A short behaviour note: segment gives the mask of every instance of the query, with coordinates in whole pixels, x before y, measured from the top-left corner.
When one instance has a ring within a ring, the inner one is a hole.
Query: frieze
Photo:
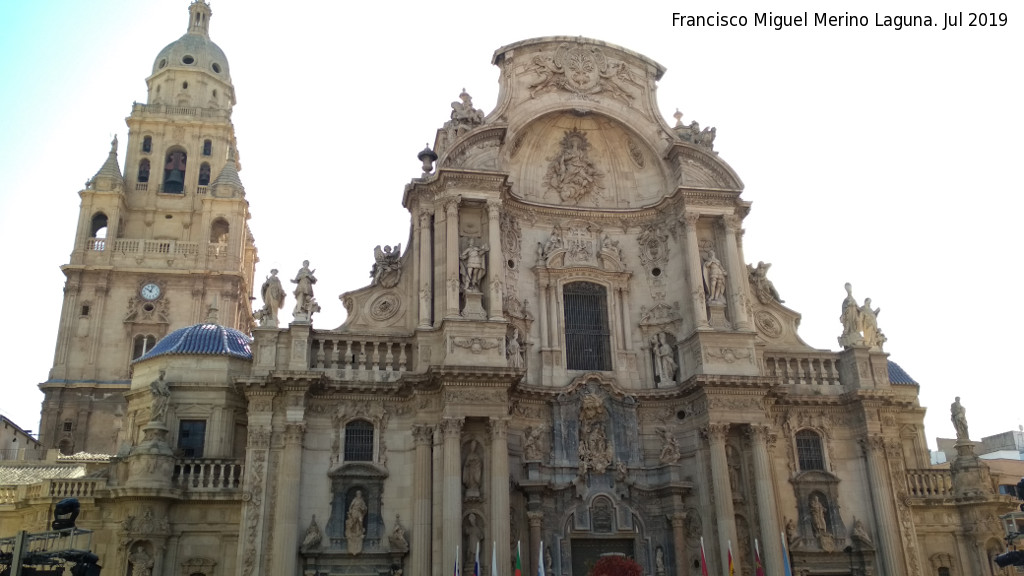
[[[730,364],[745,360],[752,364],[754,361],[754,357],[751,351],[747,349],[740,349],[728,347],[721,347],[713,348],[709,347],[704,350],[705,361],[717,360]]]
[[[454,352],[456,347],[467,349],[474,354],[480,354],[487,350],[498,348],[502,343],[501,338],[460,337],[449,337],[449,342],[450,346],[449,351]]]
[[[456,390],[445,390],[444,395],[444,399],[445,403],[496,403],[505,404],[507,401],[507,392],[500,390],[460,389]]]
[[[726,398],[718,397],[710,397],[708,401],[710,409],[717,410],[725,409],[732,410],[741,410],[759,408],[761,407],[761,400],[758,398],[736,398],[730,397]]]

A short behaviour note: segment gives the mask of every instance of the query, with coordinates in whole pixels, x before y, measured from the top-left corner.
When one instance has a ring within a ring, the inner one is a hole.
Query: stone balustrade
[[[106,479],[100,478],[79,478],[75,479],[54,479],[44,480],[28,486],[24,495],[29,499],[44,498],[62,499],[67,498],[95,498],[99,491],[106,488]]]
[[[311,339],[311,349],[309,358],[310,368],[316,370],[326,370],[331,378],[338,380],[356,380],[380,382],[394,381],[403,373],[414,370],[411,338],[380,337],[330,333],[314,333]]]
[[[947,470],[921,469],[919,470],[907,470],[907,480],[910,496],[917,498],[953,498],[951,471]]]
[[[178,116],[188,116],[200,118],[230,118],[231,114],[230,110],[222,109],[193,107],[175,106],[160,104],[150,104],[134,103],[132,115],[137,113],[164,114]]]
[[[13,486],[10,485],[6,486],[0,486],[0,505],[13,504],[19,500],[19,493],[18,486]]]
[[[238,490],[242,487],[243,481],[244,466],[241,460],[225,459],[190,459],[186,460],[178,460],[175,464],[172,479],[174,486],[190,492],[200,492],[234,490]]]
[[[784,385],[797,385],[801,384],[825,386],[840,386],[839,367],[839,355],[832,353],[793,354],[775,354],[765,353],[764,358],[765,375],[779,377]]]
[[[199,242],[186,242],[174,240],[130,239],[119,238],[111,240],[100,238],[87,238],[85,246],[85,251],[105,251],[112,250],[116,255],[171,256],[193,257],[199,254]]]

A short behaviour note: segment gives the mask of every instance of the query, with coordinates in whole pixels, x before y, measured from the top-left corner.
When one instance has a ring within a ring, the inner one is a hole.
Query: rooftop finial
[[[683,115],[678,108],[677,108],[673,116],[676,120],[675,128],[679,128],[683,127],[682,120]]]
[[[212,13],[209,4],[204,0],[194,0],[189,7],[190,20],[189,21],[188,32],[209,37],[209,19]]]

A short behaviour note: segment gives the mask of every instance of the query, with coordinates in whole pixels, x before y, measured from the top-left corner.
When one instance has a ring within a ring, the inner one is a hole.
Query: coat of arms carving
[[[629,106],[635,97],[624,89],[622,82],[629,82],[637,84],[627,66],[620,62],[609,61],[600,48],[592,46],[572,45],[563,42],[551,55],[535,56],[532,61],[531,70],[541,77],[539,81],[529,86],[531,99],[537,94],[550,90],[562,89],[580,98],[589,99],[592,95],[605,92]]]

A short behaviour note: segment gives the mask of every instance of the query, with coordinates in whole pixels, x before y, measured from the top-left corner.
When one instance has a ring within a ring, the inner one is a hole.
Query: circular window
[[[656,267],[651,270],[651,272],[652,276],[656,277],[660,276],[662,272],[660,268]]]
[[[161,69],[165,67],[167,63],[167,62],[166,58],[162,59],[161,59],[158,64],[158,68]]]
[[[152,304],[146,303],[148,304],[143,305],[143,310],[147,312],[152,312],[155,308],[153,304]]]
[[[511,259],[510,258],[507,262],[507,265],[509,269],[514,269],[515,267],[515,261]]]
[[[684,410],[679,410],[676,414],[677,419],[682,420],[685,418],[686,414]]]
[[[189,55],[185,55],[182,59],[182,62],[187,65],[191,65],[195,63],[195,60],[193,56]]]
[[[219,64],[217,63],[213,63],[211,67],[215,73],[219,73],[221,72],[221,68]]]

